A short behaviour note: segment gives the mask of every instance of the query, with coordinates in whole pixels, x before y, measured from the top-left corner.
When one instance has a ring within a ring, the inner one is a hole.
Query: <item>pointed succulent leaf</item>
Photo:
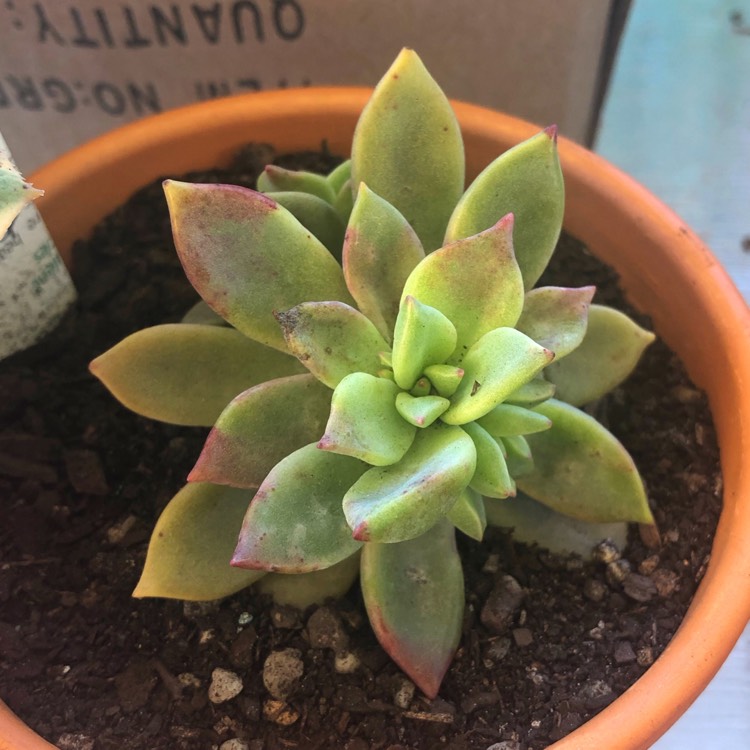
[[[473,442],[462,429],[436,424],[424,430],[419,430],[410,449],[397,464],[369,469],[344,496],[344,511],[355,538],[364,541],[397,542],[416,537],[425,532],[446,514],[473,476],[476,464],[476,453]]]
[[[15,218],[25,206],[43,194],[43,191],[36,189],[26,182],[13,165],[3,160],[0,164],[0,240],[4,236]]]
[[[351,160],[346,160],[333,169],[325,178],[335,194],[338,194],[343,187],[351,178]]]
[[[443,364],[435,364],[425,368],[424,373],[434,387],[438,394],[445,398],[449,398],[454,394],[458,387],[464,374],[464,370],[455,366]]]
[[[352,190],[352,185],[351,180],[347,180],[336,195],[333,205],[334,208],[344,224],[348,223],[354,204],[354,196]]]
[[[481,542],[486,528],[487,522],[484,499],[481,494],[468,487],[459,495],[459,498],[448,513],[447,518],[454,526],[469,537]]]
[[[541,345],[554,352],[556,362],[579,346],[583,339],[586,331],[589,306],[595,290],[593,285],[581,288],[543,287],[535,289],[527,293],[522,314],[515,327]]]
[[[517,330],[510,328],[498,328],[484,335],[467,353],[462,364],[465,374],[455,394],[451,399],[451,406],[441,418],[448,424],[463,424],[481,418],[544,368],[552,359],[554,355]]]
[[[419,378],[413,387],[409,391],[410,395],[417,397],[421,397],[429,395],[431,391],[431,385],[429,379],[423,376],[424,377]]]
[[[471,438],[474,443],[477,458],[475,472],[470,483],[470,487],[483,495],[494,498],[504,498],[515,495],[516,489],[515,483],[511,477],[501,448],[491,435],[476,422],[470,422],[461,427]]]
[[[167,324],[141,330],[129,336],[90,363],[91,372],[129,409],[150,418],[181,425],[211,426],[226,406],[237,394],[269,378],[282,377],[303,372],[303,368],[293,358],[249,339],[234,329],[215,326],[183,324]]]
[[[514,327],[521,313],[523,305],[523,287],[520,272],[513,253],[512,238],[513,216],[508,216],[488,230],[464,240],[446,246],[430,255],[415,268],[405,283],[402,299],[409,295],[416,297],[421,302],[437,309],[453,322],[457,331],[458,347],[452,361],[458,364],[467,350],[486,333],[500,327]]]
[[[289,574],[277,573],[266,573],[254,588],[258,593],[270,595],[276,604],[291,606],[301,611],[314,604],[323,605],[327,599],[337,599],[343,597],[351,587],[359,574],[360,566],[360,551],[327,568],[306,573]]]
[[[181,489],[167,505],[157,522],[152,535],[143,571],[133,595],[137,597],[160,597],[196,601],[215,600],[232,594],[253,583],[264,575],[263,571],[244,571],[233,568],[229,564],[236,541],[238,529],[252,493],[244,490],[207,484],[190,484]]]
[[[332,255],[340,261],[345,230],[344,224],[335,208],[329,203],[315,195],[308,193],[287,191],[267,192],[268,196],[286,209],[327,248]]]
[[[340,266],[327,249],[284,208],[263,194],[242,187],[223,185],[197,185],[167,180],[165,188],[177,251],[189,279],[202,298],[219,314],[247,336],[283,351],[286,347],[281,331],[273,316],[274,311],[286,310],[303,301],[320,300],[338,300],[351,303]]]
[[[428,395],[417,397],[405,392],[397,394],[395,405],[400,415],[409,423],[421,428],[425,428],[433,424],[450,405],[450,400],[437,396]]]
[[[505,403],[501,403],[479,420],[480,425],[495,438],[529,434],[550,429],[551,421],[546,417],[538,412],[522,407]]]
[[[289,350],[318,379],[331,388],[335,388],[343,378],[355,372],[376,373],[382,367],[378,353],[389,346],[369,319],[345,303],[333,302],[306,302],[286,311],[275,313]]]
[[[529,443],[526,437],[522,435],[517,435],[513,436],[508,436],[501,438],[507,450],[508,454],[513,454],[521,458],[531,459],[533,456]],[[549,428],[551,430],[551,424]]]
[[[207,305],[204,300],[199,300],[185,313],[180,322],[184,324],[205,325],[228,326],[227,322]]]
[[[555,395],[556,388],[555,385],[547,381],[542,374],[540,374],[516,390],[507,397],[506,402],[512,404],[531,408],[541,403]]]
[[[375,466],[386,466],[398,462],[409,449],[415,437],[416,427],[406,422],[399,413],[395,404],[399,389],[393,381],[359,372],[349,375],[342,380],[333,393],[330,416],[323,435],[318,444],[319,449],[357,458]]]
[[[417,236],[403,216],[390,204],[361,183],[347,228],[343,254],[343,269],[347,285],[360,310],[373,322],[381,333],[390,341],[398,313],[402,290],[409,274],[424,257],[424,252]]]
[[[534,460],[534,470],[518,479],[519,488],[532,497],[559,512],[586,521],[601,523],[629,521],[651,524],[653,520],[642,481],[631,457],[615,437],[594,419],[578,409],[563,402],[552,399],[537,407],[539,412],[551,419],[553,424],[550,430],[527,437]]]
[[[605,539],[611,539],[619,549],[624,549],[627,542],[627,524],[622,522],[601,524],[585,522],[556,512],[545,505],[534,500],[520,491],[516,497],[500,501],[491,499],[485,501],[486,516],[489,524],[512,530],[513,537],[516,541],[531,544],[535,544],[559,554],[577,554],[588,560],[595,545]]]
[[[460,129],[448,99],[428,72],[415,52],[404,49],[374,90],[357,123],[352,148],[352,182],[355,192],[362,181],[399,210],[416,232],[427,252],[440,247],[448,220],[464,189],[464,153]]]
[[[292,452],[316,440],[322,433],[328,417],[332,392],[308,373],[262,383],[240,394],[222,412],[210,433],[196,464],[188,477],[189,481],[209,482],[247,488],[257,488],[275,465]]]
[[[655,338],[654,334],[640,327],[623,313],[605,306],[591,304],[587,332],[580,346],[560,363],[553,363],[545,372],[545,377],[556,386],[556,396],[561,400],[577,406],[596,400],[623,382],[634,369],[645,349]]]
[[[533,470],[534,466],[533,456],[528,442],[524,436],[520,435],[514,435],[497,439],[504,451],[505,458],[508,469],[512,477],[517,478],[529,473]]]
[[[456,345],[456,330],[452,322],[440,311],[423,303],[411,296],[407,296],[402,300],[394,332],[392,362],[395,380],[400,387],[406,390],[413,388],[427,366],[431,364],[442,363],[454,352]]]
[[[517,220],[513,238],[516,256],[526,290],[531,289],[545,268],[553,252],[561,230],[564,206],[564,185],[558,157],[556,128],[552,126],[505,152],[486,168],[474,181],[463,196],[452,215],[446,233],[445,241],[450,242],[476,234],[491,226],[507,213],[512,212]]]
[[[326,177],[315,173],[304,171],[289,170],[275,165],[267,165],[258,180],[258,190],[265,193],[276,192],[301,192],[315,196],[332,205],[335,198],[336,191]]]
[[[394,544],[369,544],[364,547],[361,564],[361,587],[370,622],[381,646],[429,698],[435,698],[459,642],[464,610],[463,576],[460,559],[455,544],[455,533],[452,525],[444,519],[418,538]]]
[[[392,353],[389,349],[378,353],[378,356],[381,364],[386,368],[391,369],[392,367]]]
[[[236,567],[273,572],[302,573],[326,568],[354,554],[362,545],[352,537],[341,507],[342,498],[349,487],[360,477],[367,467],[358,460],[318,450],[315,443],[296,450],[274,467],[264,481],[247,509],[231,564]]]

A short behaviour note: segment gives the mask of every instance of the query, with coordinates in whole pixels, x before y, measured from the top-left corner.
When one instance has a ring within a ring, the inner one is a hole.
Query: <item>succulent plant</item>
[[[618,311],[591,304],[594,288],[534,287],[552,254],[561,230],[564,194],[554,128],[548,128],[496,158],[464,192],[464,155],[460,130],[449,102],[413,51],[404,50],[375,90],[357,125],[351,159],[326,176],[268,167],[258,182],[261,192],[233,186],[165,182],[177,251],[187,274],[203,300],[180,324],[157,326],[132,335],[93,362],[90,368],[128,408],[177,425],[214,425],[187,484],[168,505],[157,524],[135,595],[203,599],[221,598],[257,581],[266,591],[343,592],[358,572],[370,622],[382,646],[428,696],[435,696],[458,644],[464,608],[463,578],[454,530],[481,540],[487,521],[486,510],[521,491],[562,514],[589,522],[652,521],[643,484],[630,455],[604,427],[578,407],[602,396],[626,378],[653,336]]]

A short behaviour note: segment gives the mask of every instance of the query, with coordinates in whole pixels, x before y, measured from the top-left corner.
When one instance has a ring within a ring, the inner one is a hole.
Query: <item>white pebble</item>
[[[265,660],[263,671],[263,681],[266,688],[273,697],[284,700],[293,692],[304,672],[304,665],[301,658],[301,653],[298,649],[289,648],[273,652]]]
[[[222,743],[218,750],[249,750],[249,744],[243,740],[237,738],[233,738]]]
[[[413,699],[415,691],[415,684],[406,679],[403,679],[394,693],[394,704],[399,708],[404,710],[408,709]]]
[[[360,666],[361,662],[358,656],[352,652],[341,652],[336,654],[334,662],[335,671],[340,674],[350,674],[355,672]]]
[[[243,689],[243,683],[241,678],[236,673],[220,668],[215,668],[212,673],[211,683],[208,690],[208,696],[210,701],[217,704],[225,702],[230,700],[237,696]]]

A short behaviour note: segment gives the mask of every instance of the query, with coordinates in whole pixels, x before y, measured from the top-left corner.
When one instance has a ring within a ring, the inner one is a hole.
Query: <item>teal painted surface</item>
[[[742,249],[742,238],[750,235],[750,0],[635,0],[611,83],[596,150],[642,182],[680,214],[704,239],[733,277],[746,299],[750,299],[750,252]]]
[[[750,300],[750,247],[743,251],[743,237],[750,243],[750,0],[635,0],[624,36],[606,102],[596,150],[651,189],[699,233],[731,275],[746,300]],[[750,749],[750,626],[715,679],[677,724],[653,746],[652,750]]]

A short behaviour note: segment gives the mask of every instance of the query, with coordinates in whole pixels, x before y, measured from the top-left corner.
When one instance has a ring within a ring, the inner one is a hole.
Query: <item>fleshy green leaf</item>
[[[462,429],[436,424],[424,430],[419,430],[410,449],[397,464],[369,469],[346,493],[343,505],[347,521],[354,533],[354,537],[363,541],[397,542],[416,537],[425,532],[446,514],[473,476],[476,464],[476,452],[471,439]]]
[[[621,312],[605,306],[590,305],[587,332],[580,346],[560,363],[554,362],[545,372],[545,377],[556,386],[556,397],[575,406],[588,403],[602,396],[617,386],[627,378],[636,366],[644,350],[656,338],[652,333],[642,328]]]
[[[484,499],[479,493],[467,487],[459,496],[459,498],[448,513],[447,518],[454,526],[468,536],[478,541],[482,541],[487,522]]]
[[[302,192],[277,192],[267,192],[268,196],[286,209],[325,246],[334,257],[341,259],[345,228],[344,224],[335,208],[329,203],[315,195]]]
[[[381,368],[379,352],[389,347],[370,320],[355,309],[343,303],[334,302],[310,302],[301,304],[287,311],[275,313],[289,350],[317,378],[331,388],[335,388],[345,376],[358,372],[374,374]]]
[[[435,364],[425,368],[424,373],[439,394],[445,398],[449,398],[454,394],[458,387],[464,374],[464,370],[455,366],[442,364]]]
[[[292,452],[318,439],[325,427],[329,412],[332,392],[311,375],[303,374],[268,381],[243,392],[226,407],[210,433],[196,464],[188,477],[189,481],[210,482],[248,488],[257,488],[275,465]]]
[[[474,421],[461,426],[463,430],[469,435],[474,443],[477,458],[475,471],[470,483],[470,487],[483,495],[494,498],[504,498],[515,495],[516,489],[515,483],[510,475],[502,449],[489,433]]]
[[[456,329],[450,320],[438,310],[423,303],[411,296],[406,296],[402,301],[394,332],[392,363],[396,383],[405,390],[412,389],[427,365],[442,363],[453,353],[456,346]]]
[[[448,400],[439,396],[432,396],[428,395],[417,397],[405,392],[397,394],[395,405],[400,415],[409,423],[421,428],[425,428],[433,424],[450,405]]]
[[[460,639],[464,607],[463,577],[460,560],[455,544],[455,533],[450,522],[441,521],[420,537],[395,544],[369,544],[364,547],[361,564],[361,587],[370,622],[381,646],[430,699],[436,696]]]
[[[428,72],[415,52],[405,48],[379,83],[359,119],[355,131],[352,149],[352,183],[355,191],[363,181],[380,196],[396,207],[414,229],[428,252],[440,247],[448,220],[464,189],[464,153],[460,129],[448,99]]]
[[[197,185],[167,180],[164,185],[171,216],[176,248],[189,280],[204,300],[219,314],[247,336],[282,351],[286,350],[284,339],[273,313],[306,301],[329,300],[351,301],[340,266],[327,249],[284,208],[263,194],[242,187],[223,185]]]
[[[497,439],[503,448],[508,469],[512,477],[517,478],[526,474],[532,471],[534,467],[534,462],[532,452],[528,442],[522,435],[513,435]]]
[[[611,539],[621,550],[625,547],[627,540],[627,524],[622,522],[602,524],[590,523],[572,518],[554,511],[546,506],[519,492],[516,497],[503,500],[487,499],[485,503],[487,521],[494,526],[511,529],[515,540],[529,544],[536,544],[559,554],[577,554],[586,559],[590,557],[593,547],[604,539]]]
[[[344,596],[351,587],[359,574],[360,566],[360,552],[355,554],[325,569],[298,574],[267,573],[258,583],[255,589],[258,593],[272,596],[275,603],[294,607],[302,611],[313,604],[323,605],[330,598],[336,599]]]
[[[184,324],[201,325],[206,325],[227,326],[228,324],[225,320],[210,308],[203,300],[199,300],[185,313],[180,322]]]
[[[253,498],[245,516],[232,562],[233,566],[270,572],[303,573],[326,568],[348,557],[357,551],[361,544],[352,537],[341,507],[342,498],[349,487],[360,477],[367,466],[358,460],[318,450],[313,444],[299,449],[284,459],[272,469]]]
[[[495,438],[529,434],[545,430],[551,428],[551,421],[539,412],[511,404],[501,403],[479,420],[479,424]]]
[[[156,524],[150,542],[143,572],[132,596],[139,597],[159,597],[198,601],[214,600],[230,595],[253,583],[264,575],[263,571],[243,571],[230,567],[230,561],[244,513],[252,493],[244,490],[207,484],[189,484],[179,491],[165,508]]]
[[[464,376],[455,394],[451,399],[451,406],[441,419],[449,424],[464,424],[482,417],[544,368],[553,359],[553,354],[537,344],[520,332],[511,328],[498,328],[486,334],[468,351],[463,362]]]
[[[341,188],[337,194],[333,204],[334,208],[344,224],[348,223],[351,214],[353,209],[354,199],[351,180],[348,180]]]
[[[552,420],[552,429],[527,437],[534,460],[534,470],[517,480],[519,488],[532,497],[557,511],[581,520],[603,523],[618,521],[631,521],[649,524],[653,523],[642,481],[631,457],[617,439],[593,418],[568,404],[552,399],[537,407],[538,411]]]
[[[215,326],[183,324],[167,324],[141,330],[127,337],[90,363],[90,369],[126,407],[144,416],[175,424],[205,426],[212,425],[230,401],[238,394],[265,380],[305,372],[298,362],[291,357],[249,339],[234,329]]]
[[[335,194],[337,194],[351,178],[351,160],[346,160],[331,171],[325,178]]]
[[[429,395],[431,391],[431,385],[429,380],[425,377],[420,377],[417,381],[410,391],[409,390],[410,395],[417,397],[423,397]]]
[[[457,332],[457,350],[452,360],[458,364],[467,350],[486,333],[500,327],[514,327],[521,313],[524,299],[521,275],[513,253],[513,217],[508,216],[484,232],[444,247],[428,256],[412,271],[405,284],[402,298],[411,295],[442,312],[455,325]]]
[[[541,403],[555,395],[555,385],[549,382],[541,374],[523,385],[507,397],[506,402],[512,404],[531,408]]]
[[[360,310],[373,322],[386,339],[390,342],[398,313],[402,290],[409,274],[424,257],[424,252],[416,234],[403,217],[396,209],[361,183],[346,232],[343,254],[343,269],[347,285]]]
[[[330,416],[323,435],[318,444],[319,449],[357,458],[379,467],[394,464],[402,458],[412,444],[417,428],[406,422],[399,413],[395,404],[399,389],[393,381],[359,372],[349,375],[340,382],[333,394]]]
[[[505,152],[487,167],[474,181],[463,196],[452,215],[446,233],[445,241],[450,242],[473,235],[488,228],[508,213],[515,214],[516,226],[513,239],[516,257],[522,273],[525,289],[531,289],[545,268],[553,252],[561,230],[564,206],[564,185],[558,157],[556,141],[556,128],[551,127]]]
[[[276,192],[301,192],[316,196],[330,204],[334,202],[336,191],[326,177],[311,172],[290,170],[274,165],[267,165],[258,180],[258,190],[265,193]]]
[[[526,296],[523,311],[516,328],[544,347],[554,352],[556,362],[579,346],[583,339],[586,331],[589,306],[595,290],[594,286],[589,286],[575,289],[558,287],[543,287],[531,290]]]
[[[0,240],[5,235],[15,218],[25,206],[43,194],[43,191],[36,189],[26,182],[14,166],[3,161],[0,165]]]

